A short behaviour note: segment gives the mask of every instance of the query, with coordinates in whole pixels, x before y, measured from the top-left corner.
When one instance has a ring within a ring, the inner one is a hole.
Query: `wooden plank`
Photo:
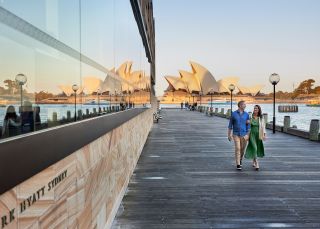
[[[115,229],[124,228],[247,228],[320,228],[320,143],[281,133],[273,134],[268,130],[268,139],[265,143],[265,158],[260,160],[260,171],[255,171],[251,166],[251,161],[243,160],[243,171],[235,171],[233,143],[228,142],[226,137],[228,120],[223,118],[206,116],[202,113],[176,110],[162,110],[163,119],[159,123],[154,125],[130,182],[128,189],[113,225]]]

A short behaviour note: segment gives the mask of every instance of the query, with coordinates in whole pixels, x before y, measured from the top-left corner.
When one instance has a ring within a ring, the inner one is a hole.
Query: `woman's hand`
[[[262,139],[264,142],[267,138],[267,137],[264,133],[264,135]]]

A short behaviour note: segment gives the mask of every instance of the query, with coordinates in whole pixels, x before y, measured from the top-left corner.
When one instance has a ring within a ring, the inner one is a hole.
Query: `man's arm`
[[[251,124],[250,119],[249,113],[246,121],[246,134],[248,137],[249,139],[251,126],[250,122]]]
[[[228,138],[232,138],[231,132],[233,128],[233,124],[232,113],[231,116],[229,120],[228,131]]]

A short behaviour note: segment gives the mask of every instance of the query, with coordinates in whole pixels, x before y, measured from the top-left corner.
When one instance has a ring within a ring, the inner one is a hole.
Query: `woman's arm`
[[[9,124],[15,127],[18,127],[22,124],[17,122],[16,122],[11,119],[9,119]]]

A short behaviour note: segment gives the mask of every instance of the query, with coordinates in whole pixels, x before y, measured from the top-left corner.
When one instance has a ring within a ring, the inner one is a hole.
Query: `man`
[[[250,117],[248,113],[244,111],[246,107],[246,105],[244,101],[240,101],[239,103],[238,101],[238,110],[232,112],[229,123],[228,130],[228,137],[229,141],[234,140],[235,148],[235,158],[236,162],[237,170],[241,170],[242,168],[242,159],[243,157],[246,144],[249,138],[250,128]],[[231,134],[232,129],[233,133]]]

